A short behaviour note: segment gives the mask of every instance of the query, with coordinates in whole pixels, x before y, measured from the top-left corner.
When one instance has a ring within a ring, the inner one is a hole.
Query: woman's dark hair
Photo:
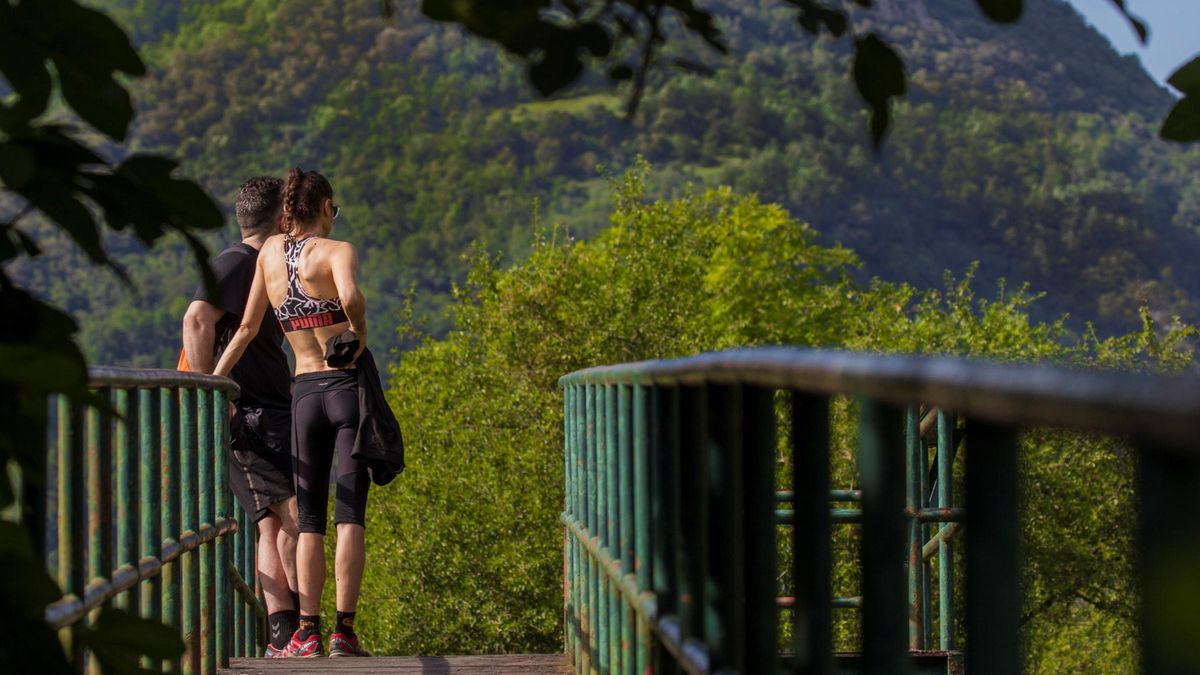
[[[282,191],[283,219],[289,234],[294,233],[300,224],[311,222],[317,217],[325,200],[332,198],[333,192],[329,181],[317,171],[305,171],[297,167],[290,170],[284,183]]]

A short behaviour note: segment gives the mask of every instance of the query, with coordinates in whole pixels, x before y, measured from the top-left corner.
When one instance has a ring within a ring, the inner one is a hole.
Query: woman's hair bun
[[[293,233],[301,225],[310,222],[316,218],[325,200],[332,198],[332,187],[326,178],[317,171],[306,171],[297,166],[289,171],[282,190],[283,219],[289,234]]]

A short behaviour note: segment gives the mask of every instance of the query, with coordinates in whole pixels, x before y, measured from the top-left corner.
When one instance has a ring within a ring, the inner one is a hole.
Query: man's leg
[[[298,525],[297,502],[294,496],[271,506],[272,513],[279,521],[280,525],[277,537],[277,550],[287,579],[287,583],[293,597],[295,609],[299,609],[298,583],[296,568]]]
[[[257,553],[258,571],[268,613],[284,610],[295,609],[286,574],[277,543],[280,531],[280,519],[272,513],[258,522],[259,538]]]
[[[281,530],[280,518],[271,513],[258,522],[259,538],[257,550],[259,580],[265,600],[268,616],[271,646],[276,650],[282,650],[296,629],[298,615],[277,544]]]

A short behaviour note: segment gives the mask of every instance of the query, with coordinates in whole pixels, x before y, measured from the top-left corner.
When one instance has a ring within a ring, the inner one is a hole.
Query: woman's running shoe
[[[339,632],[333,634],[330,638],[329,657],[366,657],[371,655],[366,650],[361,647],[356,636],[347,635]]]
[[[300,640],[298,630],[285,649],[284,657],[289,658],[304,658],[319,657],[324,655],[324,651],[319,634],[310,635],[306,640]]]

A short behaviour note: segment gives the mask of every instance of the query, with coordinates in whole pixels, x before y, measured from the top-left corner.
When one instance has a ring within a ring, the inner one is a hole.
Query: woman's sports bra
[[[328,326],[349,321],[339,298],[323,299],[314,298],[305,292],[299,280],[297,267],[303,249],[312,236],[297,240],[285,234],[284,245],[284,257],[288,278],[287,295],[273,310],[284,332]]]

